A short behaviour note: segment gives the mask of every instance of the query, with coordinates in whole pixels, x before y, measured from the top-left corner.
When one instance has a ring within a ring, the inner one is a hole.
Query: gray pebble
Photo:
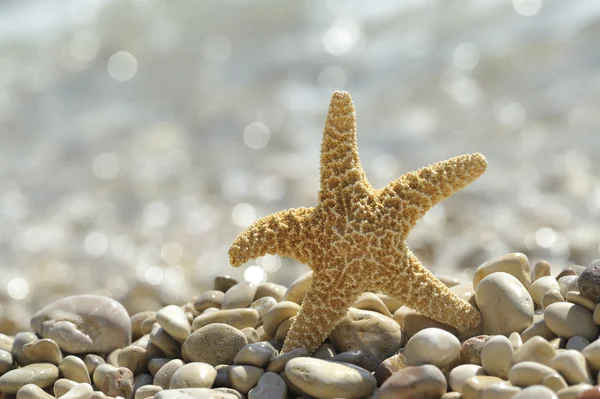
[[[216,276],[214,280],[214,290],[218,290],[224,292],[225,292],[230,288],[239,283],[238,282],[235,278],[234,278],[228,275],[223,275],[225,276]]]
[[[590,299],[597,302],[600,301],[600,259],[595,260],[588,265],[579,276],[578,283],[578,290],[581,294]]]
[[[263,368],[278,354],[277,350],[268,342],[259,342],[256,343],[245,345],[236,355],[234,359],[234,364],[239,365],[250,365]]]
[[[276,373],[272,372],[266,372],[260,376],[255,387],[248,392],[248,399],[286,399],[287,393],[287,387],[283,378]]]
[[[288,361],[295,358],[300,357],[310,357],[310,353],[304,348],[298,348],[293,350],[277,356],[272,359],[266,367],[266,371],[271,371],[277,373],[283,372]]]
[[[181,347],[179,343],[175,340],[157,323],[155,323],[152,330],[150,334],[150,340],[152,344],[159,348],[167,357],[174,358],[179,358],[181,351]]]
[[[157,372],[166,364],[173,359],[167,358],[152,358],[148,363],[148,369],[150,373],[152,376],[156,376]]]
[[[22,349],[24,345],[38,340],[38,337],[34,333],[28,332],[20,332],[15,335],[12,347],[11,352],[13,359],[18,365],[22,367],[31,364],[32,362],[25,354]]]
[[[221,305],[221,309],[225,310],[229,309],[246,308],[252,303],[257,289],[256,285],[247,281],[243,281],[233,286],[226,291]]]

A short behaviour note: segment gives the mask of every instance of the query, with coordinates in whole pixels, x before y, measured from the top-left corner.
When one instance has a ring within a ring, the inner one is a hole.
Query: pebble
[[[595,310],[596,305],[595,301],[582,295],[579,291],[568,291],[565,299],[571,303],[577,304],[587,309],[592,312]]]
[[[333,361],[349,363],[353,364],[358,365],[362,364],[364,359],[364,353],[360,350],[353,350],[351,351],[347,351],[336,354],[331,360]]]
[[[117,359],[117,367],[125,367],[132,371],[133,374],[136,375],[147,372],[149,359],[145,349],[139,346],[133,345],[129,345],[121,350],[118,354]]]
[[[134,396],[135,394],[140,387],[153,384],[153,376],[147,373],[143,373],[135,376],[134,377],[133,392]]]
[[[145,399],[154,396],[159,392],[163,390],[163,388],[159,386],[153,385],[144,385],[137,389],[134,396],[134,399]]]
[[[276,373],[272,372],[266,372],[261,375],[257,382],[255,387],[248,392],[248,399],[286,399],[287,395],[287,387],[283,378]]]
[[[195,310],[201,313],[208,308],[213,307],[220,309],[224,295],[224,292],[217,290],[210,290],[204,292],[197,297],[193,302],[193,306]]]
[[[514,350],[518,349],[523,343],[519,333],[515,332],[514,332],[509,335],[509,340]]]
[[[550,360],[550,367],[551,367],[563,376],[569,385],[574,385],[578,383],[592,383],[592,381],[588,367],[584,355],[575,350],[563,350]]]
[[[0,350],[5,350],[3,351],[11,352],[13,344],[13,338],[8,336],[8,335],[1,333],[0,334]]]
[[[239,281],[231,276],[229,275],[222,275],[220,276],[216,276],[214,280],[214,282],[213,289],[216,290],[220,291],[224,293],[230,288],[239,283]]]
[[[559,284],[560,290],[562,296],[565,297],[568,291],[579,291],[578,286],[578,276],[564,276],[557,280]]]
[[[457,337],[444,330],[433,328],[429,328],[419,332],[409,339],[406,344],[404,353],[407,366],[417,366],[425,364],[430,364],[439,368],[443,368],[451,363],[459,356],[461,345]]]
[[[541,302],[541,306],[544,310],[548,306],[553,303],[560,302],[564,302],[565,300],[564,298],[558,289],[553,289],[551,290],[546,292],[543,297]]]
[[[28,365],[32,363],[30,359],[26,356],[22,349],[23,346],[39,339],[34,333],[28,332],[20,332],[15,335],[13,343],[11,350],[11,354],[15,362],[22,367]]]
[[[102,364],[105,364],[105,360],[100,356],[95,354],[88,354],[83,359],[89,374],[89,375],[93,375],[97,367]]]
[[[154,358],[149,360],[148,365],[148,369],[149,373],[153,376],[157,376],[156,375],[160,369],[161,368],[170,361],[175,359],[166,358],[162,357],[164,358]]]
[[[186,314],[179,306],[173,305],[169,305],[159,310],[156,314],[156,319],[158,323],[171,337],[180,342],[183,342],[191,333],[191,327]]]
[[[191,334],[183,344],[182,351],[183,356],[191,361],[204,362],[215,366],[219,364],[232,364],[235,357],[239,350],[247,344],[247,340],[243,333],[237,329],[226,324],[217,323],[202,327]]]
[[[258,367],[246,365],[233,365],[228,368],[228,376],[231,387],[243,394],[247,394],[251,389],[255,387],[260,377],[263,375],[264,371]]]
[[[449,288],[456,286],[462,283],[461,282],[461,281],[455,277],[450,276],[446,275],[436,275],[436,278],[445,285]]]
[[[547,327],[545,320],[543,318],[536,321],[522,332],[521,335],[523,342],[526,342],[533,337],[540,336],[545,339],[549,341],[557,337],[555,333]]]
[[[281,342],[283,343],[284,342],[291,327],[297,316],[293,316],[283,321],[278,327],[274,337],[275,341]]]
[[[249,327],[255,327],[259,320],[259,314],[256,310],[248,308],[241,309],[219,310],[208,313],[204,313],[196,317],[192,323],[191,330],[195,331],[202,327],[212,324],[219,323],[227,324],[237,329],[241,329]]]
[[[334,346],[331,342],[324,342],[318,347],[312,355],[313,358],[315,358],[323,360],[332,360],[333,358],[337,353],[337,352]]]
[[[549,276],[551,275],[551,265],[546,261],[543,260],[541,261],[536,262],[532,269],[531,275],[532,277],[532,281],[534,281],[542,277]]]
[[[511,359],[511,363],[514,365],[520,362],[529,361],[537,362],[544,365],[549,366],[552,358],[556,355],[556,351],[549,342],[542,337],[538,336],[534,336],[522,345],[516,350],[514,352]]]
[[[399,300],[395,298],[382,293],[376,293],[376,294],[382,301],[386,306],[391,314],[393,314],[396,310],[402,306],[402,302]]]
[[[560,302],[549,305],[544,311],[544,317],[547,327],[557,335],[568,339],[574,336],[582,336],[591,341],[595,340],[598,336],[600,331],[600,327],[594,323],[591,312],[582,306],[566,302]]]
[[[257,286],[255,295],[253,301],[257,300],[264,297],[270,297],[274,298],[277,302],[281,301],[287,290],[285,286],[278,284],[270,282],[265,282]]]
[[[219,391],[215,389],[203,388],[183,388],[185,389],[163,390],[155,394],[154,399],[238,399],[241,398],[233,393]]]
[[[565,349],[571,349],[576,350],[580,352],[586,347],[590,344],[590,341],[585,338],[581,336],[574,336],[569,339],[566,344]]]
[[[250,344],[260,342],[260,337],[256,329],[255,329],[251,327],[247,327],[242,329],[241,330],[241,331],[247,339],[248,343]]]
[[[88,399],[94,391],[91,385],[87,383],[79,383],[74,387],[68,391],[68,392],[61,396],[62,399]]]
[[[13,364],[13,358],[10,352],[2,349],[0,349],[0,376],[1,376],[7,372],[12,368]]]
[[[600,304],[596,304],[593,314],[593,320],[595,324],[600,325]]]
[[[54,394],[57,398],[62,396],[78,385],[76,382],[69,380],[65,378],[61,378],[56,381],[53,385],[53,390]]]
[[[489,338],[484,345],[481,352],[481,363],[487,374],[504,379],[508,379],[508,374],[512,364],[511,362],[514,351],[513,347],[509,339],[501,335],[497,335]]]
[[[150,315],[143,321],[142,322],[140,326],[140,329],[143,335],[151,334],[150,333],[154,325],[155,323],[156,325],[156,317],[155,313],[154,313]]]
[[[534,309],[534,303],[529,293],[519,280],[510,274],[502,272],[497,272],[484,277],[477,286],[476,291],[476,301],[479,309],[483,317],[483,333],[489,335],[507,335],[513,332],[521,332],[533,323]]]
[[[373,311],[358,309],[351,307],[347,314],[338,324],[328,337],[339,352],[359,350],[363,353],[363,359],[360,366],[370,371],[374,371],[382,361],[391,356],[401,348],[405,342],[403,331],[399,324],[390,317],[384,315]]]
[[[250,365],[263,368],[278,354],[277,350],[268,342],[259,342],[245,345],[235,356],[233,363],[237,365]]]
[[[513,399],[558,399],[554,392],[550,389],[544,386],[537,385],[535,386],[531,386],[524,389],[520,391],[520,392],[513,396]]]
[[[297,314],[300,308],[298,304],[294,302],[284,300],[284,301],[278,303],[271,308],[265,315],[263,319],[263,326],[265,333],[271,337],[275,337],[278,328],[281,323]]]
[[[510,399],[517,393],[521,391],[521,388],[510,385],[510,383],[506,382],[498,382],[488,385],[482,388],[479,395],[476,399]]]
[[[556,373],[556,371],[550,367],[534,361],[523,361],[512,366],[509,372],[509,377],[508,379],[514,386],[525,387],[532,385],[540,384],[546,376]]]
[[[123,306],[115,300],[110,298],[96,295],[77,295],[60,299],[46,306],[32,316],[30,326],[40,337],[53,339],[62,350],[71,354],[88,353],[109,353],[115,349],[125,347],[131,343],[131,325],[129,315]]]
[[[94,384],[98,387],[102,386],[107,375],[109,371],[115,369],[116,367],[112,365],[108,364],[102,364],[97,367],[96,368],[92,376],[92,380]]]
[[[477,335],[479,336],[472,337],[466,340],[461,344],[460,357],[460,361],[463,363],[478,365],[481,365],[481,352],[486,342],[490,337],[486,335]]]
[[[23,345],[22,350],[23,352],[32,363],[51,363],[57,366],[63,358],[62,353],[56,342],[50,339],[44,338]]]
[[[289,360],[285,367],[285,374],[292,383],[304,392],[312,396],[333,398],[340,397],[351,399],[352,398],[360,398],[372,394],[376,387],[376,380],[368,371],[358,366],[349,364],[345,364],[305,357],[300,357]]]
[[[59,370],[55,365],[48,363],[37,363],[28,365],[21,368],[11,370],[0,376],[0,392],[11,394],[15,394],[22,387],[28,384],[34,384],[42,388],[45,388],[52,385],[59,378]]]
[[[222,310],[242,308],[246,308],[253,302],[257,289],[257,285],[244,280],[243,282],[238,283],[227,290],[224,295],[221,306]]]
[[[560,289],[559,285],[557,281],[554,277],[550,276],[545,276],[539,278],[532,283],[528,288],[528,292],[529,292],[533,300],[537,305],[541,305],[543,296],[545,295],[545,293],[551,290],[558,290]]]
[[[259,319],[262,320],[267,312],[275,305],[279,302],[275,298],[268,296],[259,298],[250,304],[249,308],[257,311],[259,315]]]
[[[371,292],[363,292],[359,297],[352,306],[353,307],[358,309],[369,310],[382,314],[390,318],[393,316],[383,302],[378,296]]]
[[[503,272],[511,275],[521,282],[521,283],[526,289],[531,283],[531,279],[530,275],[529,262],[527,256],[521,253],[512,253],[506,255],[491,259],[479,266],[476,270],[473,279],[473,288],[477,289],[478,285],[483,278],[497,272]]]
[[[404,348],[402,348],[394,355],[386,359],[382,362],[374,373],[374,377],[376,378],[378,386],[380,386],[393,374],[398,371],[407,367],[405,358],[404,353]]]
[[[379,391],[379,399],[394,399],[398,398],[409,399],[432,398],[438,398],[447,391],[447,385],[445,377],[441,370],[432,365],[424,365],[422,366],[413,366],[405,368],[395,373],[382,384]]]
[[[128,399],[133,393],[133,386],[134,378],[133,374],[129,369],[122,367],[115,367],[115,368],[108,370],[102,383],[99,387],[102,392],[107,395],[112,397],[121,396]]]
[[[292,282],[288,288],[282,300],[283,301],[290,301],[296,303],[300,305],[306,292],[312,283],[313,279],[313,272],[309,271]]]
[[[83,360],[76,356],[70,355],[64,358],[58,365],[58,368],[62,376],[67,379],[80,383],[86,383],[91,384],[90,374]]]
[[[153,380],[153,385],[159,386],[164,389],[168,389],[170,384],[171,379],[173,375],[179,368],[183,367],[185,363],[180,359],[172,359],[162,366],[156,373]]]
[[[270,361],[265,370],[277,373],[284,371],[286,365],[289,360],[300,357],[310,357],[310,353],[304,348],[298,348],[279,355],[275,357]]]
[[[577,399],[596,399],[600,398],[600,386],[595,386],[595,387],[582,391],[577,397]]]
[[[578,275],[577,271],[575,270],[573,266],[570,265],[563,268],[556,277],[557,280],[565,276],[574,276]]]
[[[151,332],[149,336],[152,343],[154,345],[162,351],[166,356],[171,358],[175,358],[179,357],[181,349],[180,343],[175,340],[157,323],[155,323]]]
[[[592,388],[592,386],[588,384],[579,384],[572,386],[559,390],[556,394],[558,397],[558,399],[582,399],[577,397],[578,395],[588,389]]]
[[[486,387],[491,385],[496,384],[503,382],[503,380],[497,377],[491,376],[480,375],[477,375],[467,378],[463,384],[462,391],[462,399],[479,399],[480,394]]]
[[[568,387],[568,385],[564,378],[558,373],[554,373],[544,377],[540,384],[541,385],[545,386],[551,389],[555,392],[561,389]]]
[[[172,375],[169,384],[169,389],[192,388],[210,388],[213,384],[217,376],[217,372],[215,368],[209,364],[200,362],[191,362],[176,369]]]
[[[600,301],[600,260],[594,260],[587,266],[579,276],[578,283],[578,290],[581,294],[590,299],[596,302]]]
[[[33,384],[26,384],[16,392],[16,399],[54,399],[54,396],[49,394],[37,385]]]
[[[405,306],[402,306],[394,313],[393,318],[403,329],[405,333],[406,339],[409,339],[421,330],[428,328],[438,328],[449,332],[454,335],[458,335],[459,333],[457,329],[448,325],[441,323],[423,315],[416,311]]]
[[[487,375],[483,367],[473,364],[464,364],[456,367],[451,370],[448,377],[448,383],[453,391],[462,392],[462,388],[465,381],[469,378],[476,375]]]
[[[118,354],[123,350],[119,348],[117,349],[116,349],[107,355],[105,359],[107,363],[112,365],[116,367],[118,367]]]
[[[151,316],[155,316],[156,313],[153,311],[143,311],[135,314],[130,317],[130,320],[132,332],[132,338],[134,341],[140,338],[144,335],[141,328],[142,322],[147,318]]]

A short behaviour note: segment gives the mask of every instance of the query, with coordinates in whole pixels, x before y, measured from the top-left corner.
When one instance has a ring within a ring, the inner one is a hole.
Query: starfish
[[[268,254],[274,254],[293,258],[313,269],[313,281],[306,293],[301,306],[284,342],[282,353],[303,347],[312,352],[325,340],[362,292],[368,291],[385,293],[430,318],[462,330],[476,327],[481,321],[481,316],[477,309],[457,296],[422,265],[406,244],[407,236],[416,223],[430,208],[475,180],[485,172],[487,165],[485,157],[478,153],[458,156],[405,174],[378,191],[369,184],[359,158],[356,136],[356,120],[354,106],[349,93],[336,91],[332,96],[326,121],[321,149],[320,168],[320,188],[317,207],[288,209],[261,218],[245,229],[235,240],[229,250],[230,263],[236,268],[249,260]]]

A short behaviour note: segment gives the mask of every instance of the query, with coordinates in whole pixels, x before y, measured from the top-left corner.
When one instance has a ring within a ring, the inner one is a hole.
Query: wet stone
[[[58,379],[59,375],[58,369],[55,365],[48,363],[39,363],[37,364],[32,364],[16,369],[11,370],[0,376],[0,392],[11,394],[15,394],[19,389],[28,384],[34,384],[42,388],[45,388],[52,385]]]

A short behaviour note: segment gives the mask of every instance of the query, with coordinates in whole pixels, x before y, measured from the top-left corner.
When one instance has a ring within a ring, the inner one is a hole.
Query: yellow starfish
[[[460,156],[425,167],[396,179],[381,190],[373,189],[367,179],[360,162],[356,140],[356,123],[354,107],[349,93],[336,91],[332,97],[324,131],[321,152],[320,188],[317,207],[284,210],[257,220],[237,237],[229,251],[231,265],[237,267],[251,259],[270,254],[290,257],[308,265],[313,269],[313,281],[305,296],[300,310],[288,333],[282,349],[284,353],[302,346],[312,352],[324,341],[361,293],[367,291],[382,292],[397,299],[426,316],[461,330],[476,327],[482,319],[478,310],[455,295],[418,261],[407,246],[406,238],[418,220],[433,206],[475,180],[484,173],[487,163],[484,156],[478,153]]]

